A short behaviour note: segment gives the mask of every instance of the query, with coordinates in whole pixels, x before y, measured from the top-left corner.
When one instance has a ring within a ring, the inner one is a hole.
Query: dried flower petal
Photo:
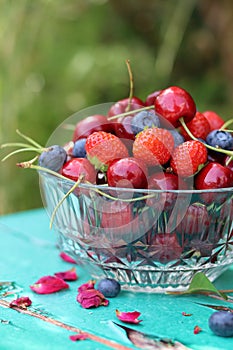
[[[59,254],[61,258],[65,261],[69,263],[76,264],[78,263],[74,260],[74,259],[64,252],[62,252]]]
[[[96,283],[95,280],[92,280],[88,281],[89,282],[83,284],[78,288],[78,292],[81,292],[88,289],[94,289],[95,283]]]
[[[26,308],[32,304],[32,302],[29,297],[21,297],[16,299],[12,301],[11,301],[9,306],[12,307],[16,306],[21,308],[24,309],[28,309]]]
[[[197,324],[194,328],[194,329],[193,333],[196,334],[200,333],[202,330]]]
[[[69,270],[62,272],[58,272],[54,274],[57,277],[62,279],[66,281],[74,281],[78,279],[78,278],[75,267],[74,267]]]
[[[118,310],[116,310],[116,314],[117,318],[123,322],[130,323],[138,324],[143,320],[139,320],[138,318],[141,314],[141,313],[137,311],[131,312],[121,312]]]
[[[192,314],[190,313],[182,312],[182,315],[185,316],[192,316]]]
[[[103,294],[97,290],[93,288],[94,289],[86,289],[79,291],[78,295],[77,296],[77,300],[81,305],[84,308],[88,308],[101,306],[107,306],[109,303],[109,301],[105,298]]]
[[[63,289],[69,288],[69,285],[62,279],[55,276],[45,276],[41,278],[40,278],[37,282],[30,286],[31,290],[39,294],[48,294],[52,293],[57,292]]]
[[[84,333],[80,333],[78,334],[72,335],[68,338],[71,338],[69,339],[73,341],[84,340],[88,338],[88,334]]]

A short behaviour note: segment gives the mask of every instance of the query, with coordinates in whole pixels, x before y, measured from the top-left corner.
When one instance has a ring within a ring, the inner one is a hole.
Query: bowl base
[[[170,291],[182,291],[187,290],[192,279],[197,272],[203,272],[209,279],[212,282],[228,269],[233,262],[233,257],[225,257],[223,262],[219,261],[214,263],[207,262],[203,265],[199,265],[194,268],[187,265],[183,266],[167,265],[151,266],[147,265],[137,266],[130,264],[127,266],[119,262],[112,262],[106,263],[106,260],[100,261],[102,260],[90,251],[81,250],[77,243],[72,239],[68,239],[60,232],[58,241],[59,249],[66,252],[68,254],[77,262],[77,264],[87,271],[92,278],[98,280],[104,278],[112,278],[118,281],[121,285],[122,290],[134,292],[164,293]]]

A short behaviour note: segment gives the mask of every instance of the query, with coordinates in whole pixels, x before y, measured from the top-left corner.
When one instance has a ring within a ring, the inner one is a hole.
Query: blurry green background
[[[44,145],[53,131],[62,121],[75,112],[92,105],[113,101],[129,96],[129,80],[125,60],[130,60],[135,82],[135,94],[143,100],[152,91],[172,85],[178,85],[188,90],[195,100],[199,111],[210,109],[214,110],[227,120],[232,117],[233,83],[233,0],[61,0],[0,0],[0,143],[20,140],[16,133],[18,129]],[[32,170],[24,170],[16,167],[16,162],[30,159],[29,154],[19,154],[0,164],[0,214],[34,208],[42,206],[37,173]],[[1,158],[6,154],[6,150],[1,150]]]

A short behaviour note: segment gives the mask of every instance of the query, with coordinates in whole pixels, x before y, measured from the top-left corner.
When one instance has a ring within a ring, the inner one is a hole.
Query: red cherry
[[[232,171],[228,168],[216,162],[210,162],[203,168],[200,171],[195,177],[195,188],[199,190],[212,189],[223,188],[232,187],[233,185],[233,175]]]
[[[216,130],[220,129],[225,122],[224,121],[218,114],[213,111],[205,111],[201,113],[205,116],[205,117],[209,123],[210,127],[210,131]]]
[[[194,203],[189,206],[188,207],[183,217],[181,217],[179,212],[178,211],[177,219],[178,225],[176,229],[179,233],[184,234],[190,235],[195,234],[200,234],[205,232],[208,228],[210,223],[210,219],[208,213],[207,208],[205,205],[198,203]]]
[[[129,98],[125,98],[125,99],[120,100],[114,104],[113,104],[109,110],[108,115],[110,117],[115,116],[122,113],[125,113],[128,107],[129,103]],[[144,107],[144,104],[142,100],[137,97],[133,96],[135,97],[132,97],[129,110],[131,111]]]
[[[210,162],[198,172],[194,179],[195,188],[198,190],[215,189],[233,187],[233,172],[228,168],[216,162]],[[201,199],[206,203],[218,202],[222,202],[226,199],[227,195],[226,193],[215,193],[211,192],[207,194],[204,193],[200,194]]]
[[[64,164],[62,170],[62,175],[74,181],[77,181],[80,175],[84,174],[84,181],[89,181],[87,182],[95,183],[96,177],[96,172],[93,166],[89,161],[88,159],[84,158],[73,158]]]
[[[160,234],[155,234],[155,235],[152,239],[151,245],[149,249],[150,251],[150,257],[152,260],[156,260],[162,263],[166,263],[173,260],[178,259],[179,259],[182,252],[182,249],[178,242],[177,238],[175,233],[158,233]]]
[[[156,97],[155,102],[155,111],[164,118],[171,124],[175,127],[178,127],[180,124],[179,120],[182,116],[186,122],[190,122],[195,115],[196,111],[196,106],[194,101],[190,94],[185,90],[177,86],[173,86],[166,89],[162,90],[160,94]]]
[[[178,196],[174,193],[166,192],[168,190],[170,190],[187,189],[187,186],[185,182],[179,177],[175,174],[171,173],[167,173],[159,172],[150,176],[148,180],[148,188],[150,189],[154,189],[163,190],[164,192],[160,194],[154,198],[153,197],[148,199],[146,203],[150,206],[155,207],[162,209],[162,206],[164,206],[164,209],[167,210],[173,207],[175,202]]]
[[[86,118],[80,121],[76,124],[75,129],[73,135],[73,142],[74,142],[81,138],[86,138],[91,134],[96,131],[101,131],[110,132],[110,134],[113,130],[113,126],[112,123],[108,120],[106,116],[100,115],[95,115],[87,117]]]
[[[134,140],[135,138],[135,136],[132,130],[131,123],[132,118],[133,120],[133,116],[129,115],[130,116],[119,117],[116,122],[113,123],[116,136],[117,136],[122,139],[122,141],[130,140]]]
[[[143,162],[135,158],[131,157],[126,157],[128,158],[124,158],[114,161],[109,167],[107,173],[108,185],[112,187],[131,188],[136,188],[140,189],[147,188],[147,168]]]
[[[156,90],[158,91],[155,91],[150,94],[146,97],[145,105],[147,106],[151,106],[154,105],[155,101],[155,100],[157,97],[161,92],[161,90]]]

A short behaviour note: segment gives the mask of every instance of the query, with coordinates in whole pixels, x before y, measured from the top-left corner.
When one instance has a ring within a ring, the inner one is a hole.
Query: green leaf
[[[194,275],[194,276],[189,286],[189,287],[186,291],[176,292],[168,292],[168,294],[176,294],[180,295],[193,294],[215,294],[225,299],[226,300],[228,299],[227,295],[217,289],[204,273],[200,272],[199,272]]]

